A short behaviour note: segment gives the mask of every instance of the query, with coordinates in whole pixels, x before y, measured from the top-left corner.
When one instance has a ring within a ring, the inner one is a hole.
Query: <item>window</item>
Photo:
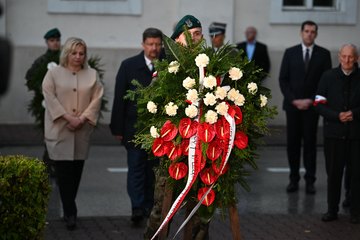
[[[286,7],[294,6],[295,7],[305,7],[309,9],[319,7],[334,7],[336,0],[283,0],[283,6]]]
[[[127,15],[140,15],[142,12],[142,0],[48,0],[48,12],[53,13],[63,13],[98,14],[104,14]]]
[[[271,0],[271,4],[270,23],[277,24],[285,23],[286,24],[293,23],[297,24],[309,19],[322,24],[356,24],[357,14],[357,4],[358,4],[356,0]]]

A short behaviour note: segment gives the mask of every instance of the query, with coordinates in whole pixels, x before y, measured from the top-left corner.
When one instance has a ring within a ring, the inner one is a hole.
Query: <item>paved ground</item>
[[[349,223],[348,213],[342,209],[339,215],[339,220],[331,223],[323,223],[320,219],[322,213],[326,211],[326,179],[324,167],[324,160],[321,146],[318,151],[318,179],[316,183],[317,195],[306,195],[304,191],[304,182],[301,182],[299,193],[287,194],[285,188],[288,182],[288,173],[285,150],[279,139],[274,139],[275,143],[261,149],[258,163],[259,169],[248,178],[252,191],[248,193],[238,187],[238,210],[240,218],[240,230],[244,240],[269,240],[273,239],[282,240],[336,240],[340,239],[351,240],[360,240],[360,226]],[[143,226],[133,227],[130,221],[130,203],[126,191],[126,152],[122,146],[108,140],[104,142],[97,139],[91,148],[90,156],[85,165],[84,173],[77,198],[79,219],[78,220],[78,229],[72,232],[67,231],[61,218],[59,197],[55,183],[52,181],[53,187],[47,219],[48,223],[44,233],[45,240],[59,239],[64,240],[72,239],[81,240],[93,239],[98,240],[108,239],[131,240],[143,239]],[[9,140],[12,144],[7,145],[5,140],[1,136],[1,127],[0,129],[0,154],[23,154],[41,158],[43,147],[38,144],[31,144],[25,141],[19,144],[15,141]],[[224,239],[232,239],[228,219],[223,220],[217,214],[210,226],[210,240]],[[174,218],[170,231],[169,240],[173,235],[183,218],[182,212]],[[181,234],[175,239],[182,239]]]

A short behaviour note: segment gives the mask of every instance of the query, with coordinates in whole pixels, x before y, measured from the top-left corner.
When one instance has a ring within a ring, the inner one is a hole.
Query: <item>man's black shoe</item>
[[[70,231],[71,231],[75,230],[76,226],[76,217],[73,215],[72,215],[68,217],[64,217],[64,219],[66,223],[66,228]]]
[[[350,199],[349,198],[345,198],[343,202],[342,203],[343,208],[349,208],[351,203],[350,204]]]
[[[315,184],[310,183],[312,184],[306,184],[306,193],[309,194],[315,194],[316,192],[314,185]]]
[[[328,222],[333,221],[338,219],[338,217],[337,213],[334,213],[328,212],[323,215],[321,220],[325,222]]]
[[[360,216],[356,216],[352,215],[350,218],[350,222],[353,224],[360,224]]]
[[[142,221],[144,217],[143,213],[143,209],[139,208],[134,208],[132,211],[131,221],[135,223],[138,223]]]
[[[286,189],[286,190],[288,193],[295,192],[299,189],[298,183],[296,182],[290,182]]]

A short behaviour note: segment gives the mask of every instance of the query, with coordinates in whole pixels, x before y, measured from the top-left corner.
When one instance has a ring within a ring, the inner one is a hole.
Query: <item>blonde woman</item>
[[[44,78],[42,86],[46,109],[45,112],[45,125],[44,129],[45,141],[49,154],[50,159],[55,161],[55,171],[63,208],[64,218],[68,230],[74,230],[76,226],[77,209],[75,200],[80,181],[85,160],[88,156],[90,136],[97,122],[99,115],[103,93],[103,87],[100,82],[96,70],[89,68],[87,62],[87,48],[86,44],[82,39],[76,38],[68,38],[60,55],[60,65],[52,68],[48,71]]]

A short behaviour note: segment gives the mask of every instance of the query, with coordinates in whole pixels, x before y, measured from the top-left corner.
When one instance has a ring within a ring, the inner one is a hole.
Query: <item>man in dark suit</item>
[[[142,221],[144,217],[148,216],[153,206],[154,200],[153,196],[154,192],[154,176],[153,167],[155,161],[149,161],[147,154],[144,150],[139,147],[134,145],[132,141],[136,132],[135,125],[137,118],[137,111],[136,102],[123,98],[126,94],[128,90],[134,90],[135,86],[130,82],[135,79],[144,86],[150,85],[152,79],[152,75],[154,70],[153,65],[153,61],[159,58],[162,51],[162,32],[154,28],[149,28],[144,31],[142,45],[143,51],[137,55],[129,58],[122,62],[116,77],[115,92],[110,125],[111,132],[117,139],[123,143],[127,151],[128,174],[127,177],[127,190],[131,200],[132,210],[132,215],[131,220],[136,224]]]
[[[270,61],[268,53],[267,46],[264,44],[256,40],[257,32],[256,28],[252,26],[250,26],[245,30],[246,41],[237,44],[237,47],[239,50],[242,49],[249,60],[254,61],[256,65],[263,69],[264,72],[269,73],[270,69]]]
[[[0,37],[0,96],[6,93],[6,92],[8,88],[10,75],[12,56],[12,46],[9,40],[1,36]],[[2,16],[2,12],[3,10],[2,5],[0,5],[0,16]]]
[[[341,185],[344,167],[346,166],[350,180],[350,222],[356,224],[360,224],[360,134],[360,72],[356,63],[358,59],[357,47],[351,44],[346,44],[341,47],[338,55],[340,66],[327,71],[322,75],[316,95],[314,106],[323,117],[324,123],[324,149],[326,165],[327,179],[327,197],[328,209],[327,213],[323,215],[322,220],[326,222],[336,220],[338,217],[339,205],[341,193]]]
[[[286,113],[287,125],[287,153],[290,170],[290,182],[287,188],[287,192],[293,192],[297,191],[299,187],[298,183],[300,179],[299,168],[300,168],[301,146],[303,143],[303,155],[304,165],[306,172],[304,177],[306,182],[306,194],[314,194],[316,191],[314,185],[316,178],[316,140],[319,115],[312,106],[318,83],[323,72],[332,67],[330,52],[326,49],[319,46],[314,43],[317,36],[318,27],[316,23],[311,21],[304,21],[301,26],[301,33],[302,43],[287,49],[284,54],[281,66],[279,80],[281,90],[284,96],[283,107]]]

